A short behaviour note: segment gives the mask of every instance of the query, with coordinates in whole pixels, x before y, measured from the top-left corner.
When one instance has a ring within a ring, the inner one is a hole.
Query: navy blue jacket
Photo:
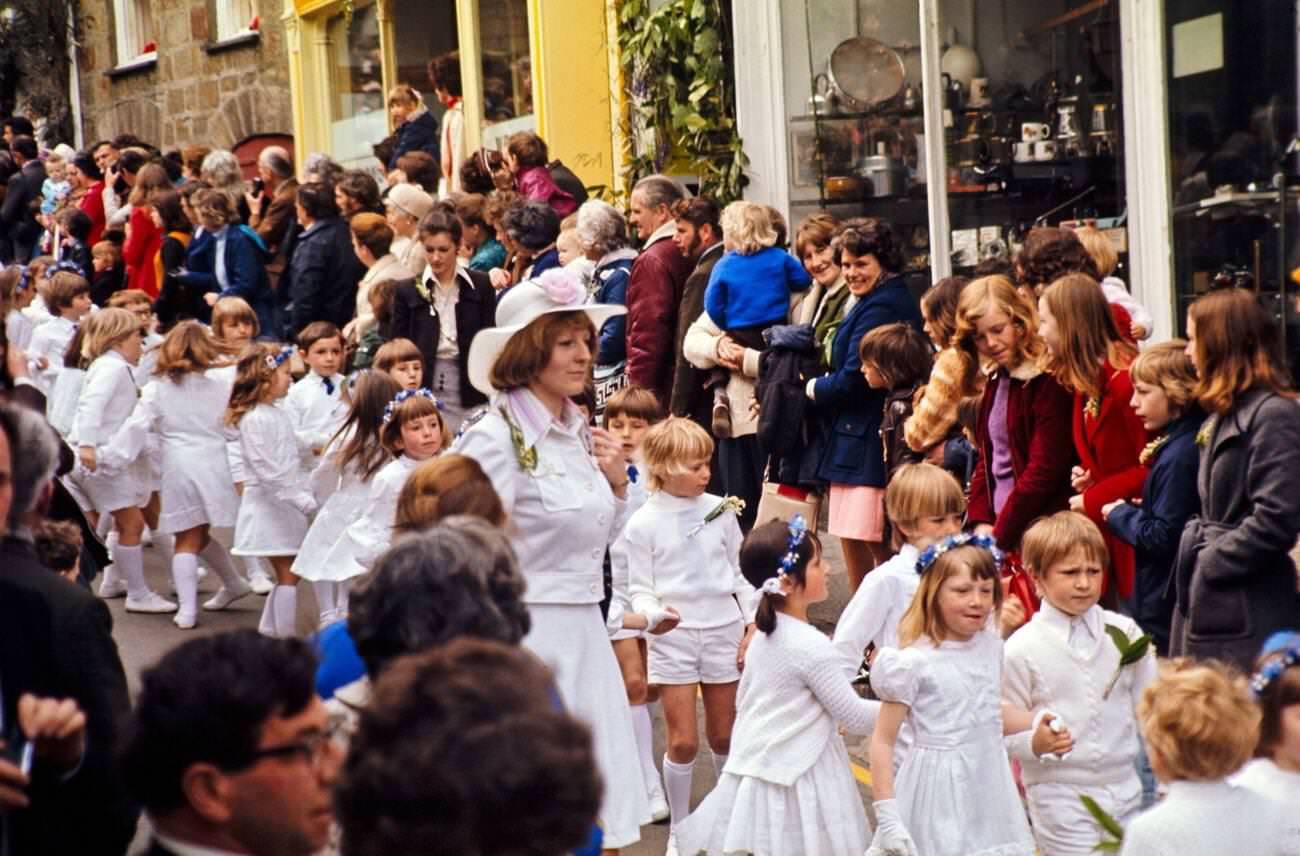
[[[593,275],[598,284],[593,301],[599,304],[626,305],[626,292],[634,257],[616,259],[594,270]],[[618,315],[605,322],[600,331],[598,353],[596,364],[602,366],[614,366],[626,359],[626,315]]]
[[[884,487],[887,480],[879,431],[882,418],[885,391],[870,389],[862,375],[858,347],[861,339],[875,327],[905,321],[921,331],[922,318],[917,304],[901,276],[893,276],[878,285],[856,303],[838,329],[833,341],[831,359],[833,371],[815,381],[814,406],[831,427],[817,469],[818,478],[828,482],[846,485]]]
[[[389,170],[397,169],[397,158],[411,151],[423,151],[429,154],[436,164],[440,164],[439,122],[430,112],[425,111],[413,119],[406,121],[395,130],[396,144],[387,166]]]
[[[1133,616],[1143,630],[1153,636],[1159,653],[1164,656],[1168,654],[1174,595],[1169,582],[1182,533],[1189,518],[1201,510],[1197,484],[1199,451],[1194,439],[1206,415],[1198,408],[1194,408],[1167,427],[1169,441],[1158,450],[1143,488],[1141,506],[1125,503],[1115,508],[1107,518],[1107,524],[1115,536],[1136,548],[1137,567],[1133,596]]]
[[[298,236],[286,272],[288,287],[281,280],[281,295],[289,300],[284,312],[285,327],[281,334],[290,342],[309,324],[316,321],[328,321],[341,328],[354,316],[357,287],[366,270],[353,251],[349,223],[340,216],[317,221]]]
[[[254,232],[246,227],[232,224],[226,228],[225,255],[224,259],[227,287],[222,291],[215,275],[216,235],[205,231],[190,243],[186,259],[187,271],[176,276],[180,283],[203,292],[219,292],[219,297],[240,297],[248,303],[256,315],[262,337],[275,337],[275,301],[264,262],[265,248]]]

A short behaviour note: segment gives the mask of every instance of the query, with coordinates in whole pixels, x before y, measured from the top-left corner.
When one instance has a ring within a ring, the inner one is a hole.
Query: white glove
[[[1046,717],[1052,717],[1052,721],[1048,726],[1051,731],[1058,734],[1066,729],[1066,725],[1057,713],[1045,709],[1039,711],[1035,716],[1031,725],[1031,738]],[[1058,755],[1050,752],[1038,757],[1042,761],[1063,761],[1069,758],[1072,752],[1067,752],[1062,755]]]
[[[666,608],[648,610],[645,614],[647,621],[647,632],[653,631],[664,621],[671,618],[672,614]]]
[[[902,822],[895,798],[873,802],[877,823],[875,834],[865,856],[918,856],[918,851],[914,842]]]

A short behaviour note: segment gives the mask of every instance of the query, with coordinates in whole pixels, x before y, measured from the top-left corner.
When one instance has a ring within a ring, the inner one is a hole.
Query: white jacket
[[[87,370],[83,381],[69,440],[74,447],[84,446],[98,447],[107,443],[131,415],[140,394],[135,375],[136,371],[118,351],[110,350],[95,359]]]
[[[845,608],[835,628],[833,643],[841,655],[843,668],[850,678],[856,676],[867,644],[874,642],[877,648],[898,648],[898,624],[911,603],[921,579],[915,568],[920,551],[905,543],[899,553],[867,575]]]
[[[281,403],[291,420],[300,445],[307,451],[321,450],[347,419],[347,406],[342,399],[342,386],[346,381],[343,375],[337,374],[330,379],[333,386],[333,393],[327,393],[322,376],[310,371],[293,385]]]

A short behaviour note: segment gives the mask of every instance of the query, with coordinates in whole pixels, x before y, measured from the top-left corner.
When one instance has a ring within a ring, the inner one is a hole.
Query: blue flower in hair
[[[20,277],[16,286],[17,293],[23,293],[30,285],[30,270],[28,266],[20,266]]]
[[[390,422],[395,412],[396,408],[409,399],[416,397],[425,398],[433,402],[436,408],[440,411],[444,409],[442,404],[429,389],[424,388],[409,390],[404,390],[398,393],[392,401],[385,408],[383,419],[384,424]]]
[[[799,548],[806,537],[808,528],[805,520],[801,514],[796,514],[789,523],[789,536],[787,542],[787,549],[781,559],[776,576],[768,578],[761,584],[760,591],[765,594],[769,594],[780,597],[784,597],[785,593],[781,586],[781,580],[793,571],[799,559],[798,552]]]
[[[964,533],[947,537],[933,544],[920,554],[917,561],[916,570],[918,574],[923,574],[940,556],[949,551],[956,548],[969,545],[978,547],[989,551],[992,555],[996,566],[1000,569],[1004,560],[1003,553],[996,545],[994,539],[988,536],[970,533]]]
[[[274,355],[270,354],[266,355],[265,360],[267,368],[273,371],[283,365],[293,354],[294,348],[287,345],[283,347]]]
[[[1281,676],[1287,669],[1300,663],[1300,633],[1288,632],[1280,632],[1272,635],[1266,642],[1261,652],[1261,656],[1282,655],[1269,661],[1250,677],[1250,686],[1256,697],[1261,696],[1269,686]]]

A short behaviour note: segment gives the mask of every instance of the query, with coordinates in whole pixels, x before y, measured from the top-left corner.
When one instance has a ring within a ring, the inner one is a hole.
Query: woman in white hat
[[[590,725],[605,792],[600,817],[606,849],[618,849],[640,840],[639,826],[650,818],[642,780],[627,773],[639,764],[627,697],[598,606],[603,594],[603,563],[606,547],[622,523],[628,479],[621,446],[604,430],[591,428],[570,397],[582,392],[590,381],[599,327],[612,316],[625,314],[624,306],[587,304],[584,286],[572,273],[557,269],[515,287],[502,297],[496,312],[498,326],[480,331],[470,346],[468,373],[473,386],[492,397],[484,415],[465,430],[454,449],[478,461],[494,485],[512,522],[512,541],[528,584],[525,597],[533,627],[523,642],[552,668],[564,706]]]

